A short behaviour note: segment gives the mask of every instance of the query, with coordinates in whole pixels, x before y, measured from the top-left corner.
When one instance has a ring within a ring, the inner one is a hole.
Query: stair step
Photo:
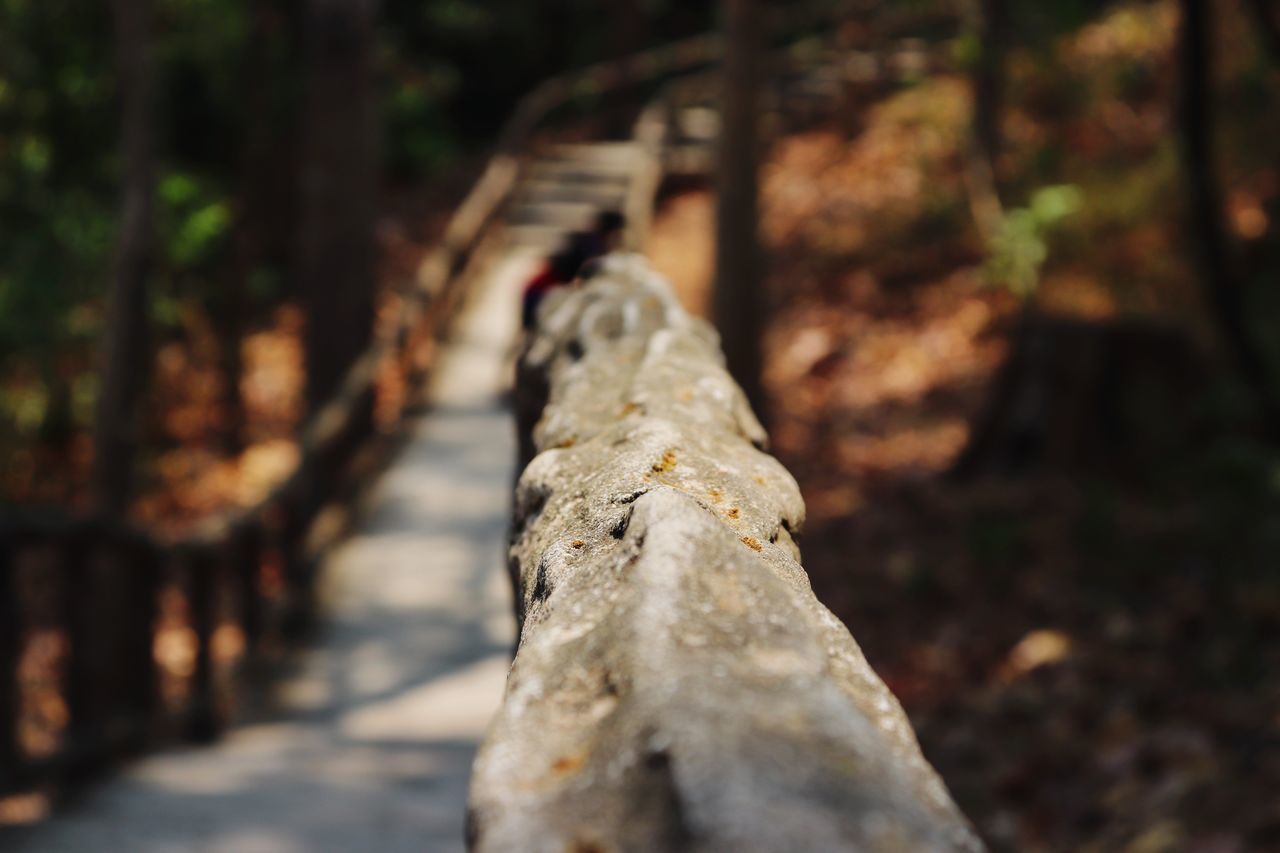
[[[535,224],[523,224],[521,225],[508,225],[505,230],[505,237],[508,245],[522,247],[535,250],[543,254],[550,254],[559,248],[572,230],[549,225]]]
[[[549,202],[540,201],[534,204],[517,204],[510,209],[507,215],[507,221],[514,225],[537,224],[556,225],[571,230],[589,226],[594,217],[604,209],[599,205],[588,202],[555,201]]]
[[[530,166],[527,171],[528,180],[539,182],[553,182],[565,184],[590,185],[629,185],[632,173],[632,169],[619,170],[613,169],[605,170],[587,165],[548,161],[539,161]]]

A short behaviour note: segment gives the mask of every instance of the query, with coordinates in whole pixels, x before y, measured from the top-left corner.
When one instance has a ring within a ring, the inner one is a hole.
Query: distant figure
[[[536,320],[537,310],[545,296],[555,288],[569,284],[575,279],[585,259],[569,246],[559,251],[548,259],[539,273],[527,283],[524,290],[522,306],[522,327],[527,330],[533,326]]]
[[[560,249],[547,260],[542,269],[525,287],[522,304],[522,327],[529,330],[535,323],[538,308],[545,296],[556,288],[570,284],[577,279],[587,265],[620,247],[625,224],[625,217],[617,211],[604,211],[597,215],[591,230],[574,232],[568,236]]]
[[[586,256],[584,263],[600,258],[620,247],[626,222],[622,213],[609,209],[598,214],[589,232],[578,232],[571,236],[570,242],[579,244],[581,250]]]

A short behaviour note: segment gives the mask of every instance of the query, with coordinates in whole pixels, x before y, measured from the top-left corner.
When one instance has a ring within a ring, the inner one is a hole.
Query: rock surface
[[[793,539],[805,510],[794,478],[762,449],[764,432],[726,371],[714,331],[679,308],[665,283],[636,256],[613,256],[581,287],[549,299],[520,366],[517,406],[522,430],[533,429],[529,463],[518,483],[509,563],[517,585],[521,638],[502,706],[476,762],[470,794],[469,841],[479,851],[784,851],[980,849],[980,844],[925,758],[898,703],[868,665],[846,628],[813,595]]]

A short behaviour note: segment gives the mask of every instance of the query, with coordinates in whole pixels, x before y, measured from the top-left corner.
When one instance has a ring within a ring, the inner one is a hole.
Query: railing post
[[[95,682],[93,620],[95,574],[92,564],[95,526],[88,524],[77,524],[72,528],[60,551],[62,582],[61,620],[68,639],[68,655],[65,672],[64,688],[68,714],[68,720],[63,747],[63,774],[65,779],[73,781],[93,771],[102,754],[102,732],[100,708],[95,695]]]
[[[305,634],[311,623],[311,583],[312,567],[306,551],[306,537],[313,515],[309,509],[312,499],[310,494],[295,498],[283,508],[279,543],[284,589],[284,609],[281,622],[281,632],[286,640],[297,640]]]
[[[263,532],[257,520],[238,529],[230,544],[230,558],[239,595],[239,615],[244,638],[246,656],[251,656],[260,650],[263,634],[263,601],[261,587],[261,571],[263,540]]]
[[[21,756],[18,740],[18,726],[20,694],[18,689],[17,670],[21,650],[22,628],[16,578],[17,541],[13,536],[0,537],[0,791],[12,783],[18,775]]]
[[[217,580],[219,562],[207,546],[190,549],[186,559],[189,615],[196,640],[196,655],[188,710],[184,726],[186,738],[200,743],[211,740],[216,736],[218,727],[212,646],[215,619]]]
[[[128,588],[124,596],[120,629],[124,635],[119,643],[122,705],[132,724],[136,724],[136,732],[130,734],[125,747],[130,750],[140,749],[149,738],[150,727],[159,705],[159,683],[154,649],[162,555],[158,548],[149,541],[130,543],[122,549],[121,582]]]

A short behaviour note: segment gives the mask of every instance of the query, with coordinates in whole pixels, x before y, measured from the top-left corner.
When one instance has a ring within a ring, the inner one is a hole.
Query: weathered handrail
[[[479,851],[648,850],[787,851],[980,849],[981,845],[924,758],[898,702],[870,668],[846,628],[814,598],[794,540],[805,511],[794,478],[761,448],[766,436],[724,366],[714,331],[679,307],[665,282],[638,256],[617,255],[576,290],[548,303],[522,361],[517,395],[526,397],[520,429],[531,430],[537,452],[517,484],[510,556],[523,626],[504,702],[477,760],[471,789],[470,844]]]

